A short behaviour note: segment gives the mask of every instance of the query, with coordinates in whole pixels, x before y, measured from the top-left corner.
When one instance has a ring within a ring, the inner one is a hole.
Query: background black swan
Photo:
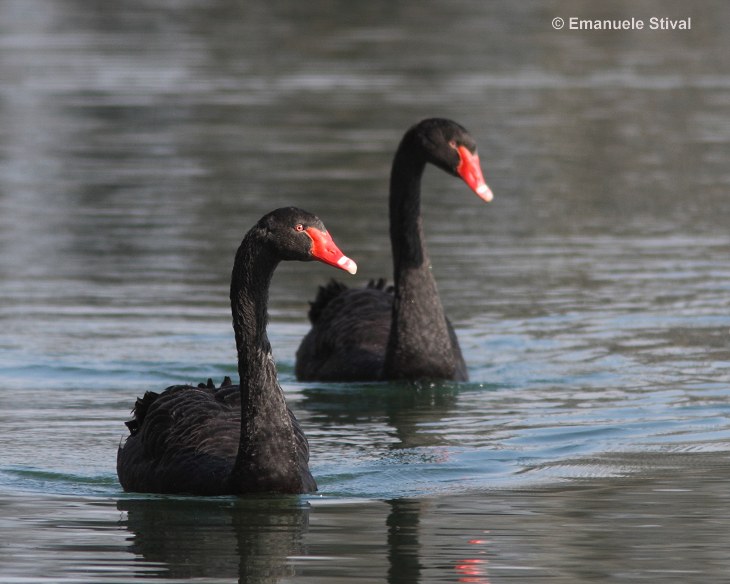
[[[431,163],[451,174],[462,178],[475,193],[488,203],[493,197],[483,178],[474,140],[462,126],[447,119],[427,119],[410,128],[403,137],[394,157],[390,182],[390,233],[394,265],[394,288],[386,287],[384,280],[372,282],[364,289],[350,289],[336,281],[322,287],[309,312],[312,327],[297,350],[296,373],[298,380],[346,381],[400,379],[431,379],[464,380],[468,378],[466,367],[455,333],[443,310],[424,241],[423,226],[420,211],[420,184],[426,163]]]
[[[268,290],[274,270],[281,260],[318,260],[355,274],[356,264],[337,248],[321,221],[310,213],[292,207],[275,210],[263,217],[245,236],[237,252],[232,273],[230,296],[238,358],[239,386],[234,386],[227,377],[219,389],[209,380],[207,385],[169,387],[160,394],[149,392],[136,402],[133,419],[127,423],[131,434],[118,451],[117,469],[119,479],[125,491],[211,495],[263,492],[302,493],[315,491],[317,487],[308,467],[309,450],[307,441],[297,421],[285,402],[266,332]]]

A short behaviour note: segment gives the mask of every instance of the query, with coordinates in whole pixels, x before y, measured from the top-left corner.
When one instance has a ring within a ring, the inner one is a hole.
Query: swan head
[[[328,232],[315,226],[310,226],[303,231],[312,239],[311,254],[313,259],[338,268],[348,272],[353,275],[357,272],[357,264],[351,259],[343,254],[339,249]]]
[[[343,270],[351,274],[355,274],[357,270],[357,264],[343,253],[334,242],[321,220],[317,216],[296,207],[287,207],[273,211],[262,218],[259,223],[259,227],[263,229],[267,241],[274,246],[279,259],[286,260],[311,261],[316,260]]]
[[[416,135],[428,161],[450,174],[460,177],[471,189],[478,196],[487,203],[493,199],[493,194],[484,179],[478,154],[475,140],[464,127],[451,120],[436,118],[424,120],[409,130]]]

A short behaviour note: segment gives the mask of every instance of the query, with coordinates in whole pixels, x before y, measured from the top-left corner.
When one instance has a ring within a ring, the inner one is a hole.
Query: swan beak
[[[456,170],[459,175],[476,194],[486,202],[490,202],[493,198],[493,193],[487,185],[483,177],[478,155],[469,151],[465,146],[461,145],[457,149],[460,158],[460,162]]]
[[[305,231],[312,240],[312,244],[311,255],[317,260],[329,265],[336,267],[354,275],[357,270],[357,265],[354,261],[343,254],[334,242],[328,232],[317,229],[313,227],[310,227]]]

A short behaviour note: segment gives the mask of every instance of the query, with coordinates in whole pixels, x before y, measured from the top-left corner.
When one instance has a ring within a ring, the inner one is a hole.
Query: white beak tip
[[[356,274],[357,270],[357,264],[351,259],[343,255],[337,262],[338,266],[352,275]]]
[[[481,198],[487,202],[490,202],[493,198],[493,193],[489,188],[486,183],[483,183],[477,187],[476,192]]]

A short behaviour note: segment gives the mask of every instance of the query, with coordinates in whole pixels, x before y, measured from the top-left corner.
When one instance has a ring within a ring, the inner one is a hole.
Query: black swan
[[[276,210],[264,216],[245,236],[236,254],[231,280],[230,297],[238,359],[239,386],[232,385],[228,377],[218,389],[209,381],[196,387],[185,385],[169,387],[161,393],[148,392],[135,403],[133,419],[127,423],[131,434],[118,450],[116,471],[124,491],[205,495],[240,494],[262,492],[303,493],[316,491],[317,487],[308,467],[309,451],[308,442],[296,419],[286,404],[266,333],[268,290],[276,266],[283,260],[318,260],[354,274],[357,268],[355,262],[343,255],[317,217],[302,210],[291,207]]]
[[[308,314],[313,326],[301,343],[296,356],[296,375],[299,380],[346,381],[439,379],[460,381],[468,379],[467,369],[453,328],[444,313],[424,241],[423,225],[420,213],[420,184],[425,165],[431,163],[450,174],[462,178],[479,197],[488,202],[492,199],[492,193],[484,181],[474,140],[462,126],[447,119],[426,119],[412,127],[405,133],[395,155],[391,170],[389,203],[391,244],[394,264],[394,287],[387,287],[384,280],[372,281],[365,288],[351,289],[335,281],[321,288]]]

